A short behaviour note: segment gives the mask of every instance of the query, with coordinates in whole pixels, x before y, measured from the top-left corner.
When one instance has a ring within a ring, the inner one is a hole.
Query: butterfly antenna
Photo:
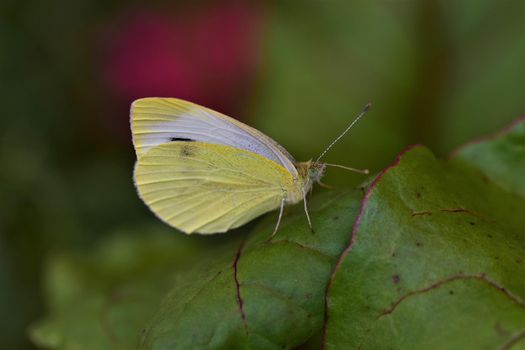
[[[329,146],[324,150],[318,158],[317,157],[316,163],[318,163],[321,158],[342,138],[354,125],[358,121],[367,113],[371,106],[371,103],[367,103],[361,112],[349,125]]]
[[[359,169],[336,164],[325,163],[326,166],[330,166],[344,169],[358,173],[365,174],[365,175],[369,174],[369,170],[367,169]]]

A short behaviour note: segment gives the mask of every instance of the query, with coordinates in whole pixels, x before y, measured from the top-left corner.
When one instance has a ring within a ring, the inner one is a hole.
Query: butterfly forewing
[[[234,119],[212,110],[186,101],[173,98],[143,98],[134,102],[131,111],[131,120],[134,144],[138,159],[152,148],[171,141],[194,141],[225,145],[255,153],[268,159],[285,168],[292,176],[297,177],[298,173],[294,165],[295,161],[291,155],[279,144],[261,132]]]

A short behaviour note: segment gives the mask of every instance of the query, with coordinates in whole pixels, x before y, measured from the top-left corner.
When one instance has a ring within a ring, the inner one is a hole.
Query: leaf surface
[[[312,203],[311,208],[315,233],[310,232],[301,206],[296,206],[280,228],[278,234],[271,239],[275,217],[270,217],[251,233],[246,241],[241,241],[234,250],[226,254],[210,250],[206,261],[200,267],[181,276],[180,281],[168,295],[145,331],[140,345],[140,349],[239,348],[268,349],[292,348],[302,344],[322,328],[324,317],[324,295],[326,283],[342,248],[346,245],[361,197],[360,190],[320,196]]]
[[[320,348],[319,333],[326,349],[496,349],[525,349],[525,120],[521,120],[499,134],[473,142],[460,149],[447,161],[439,161],[422,145],[405,150],[392,165],[375,177],[362,189],[329,191],[315,196],[309,206],[315,232],[310,232],[301,205],[288,208],[277,236],[271,237],[277,214],[271,214],[242,231],[209,237],[186,236],[169,233],[130,235],[123,235],[116,241],[107,241],[89,256],[70,254],[54,257],[46,270],[49,314],[31,328],[31,339],[40,346],[63,349],[191,349],[292,349],[297,347]]]
[[[395,163],[381,173],[368,189],[353,230],[351,243],[346,248],[332,274],[327,294],[327,321],[324,341],[327,349],[373,349],[382,348],[405,349],[486,349],[508,348],[512,345],[525,347],[525,250],[525,199],[522,195],[525,185],[525,123],[521,121],[494,137],[467,145],[459,151],[446,163],[436,160],[428,150],[421,146],[412,147],[401,154]]]

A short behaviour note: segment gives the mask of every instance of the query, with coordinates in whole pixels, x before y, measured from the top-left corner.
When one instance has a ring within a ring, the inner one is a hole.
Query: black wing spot
[[[170,142],[184,141],[185,142],[195,142],[195,140],[188,138],[184,138],[172,137],[171,139],[170,137]]]

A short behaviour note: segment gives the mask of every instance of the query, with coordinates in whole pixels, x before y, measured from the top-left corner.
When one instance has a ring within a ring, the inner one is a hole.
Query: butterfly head
[[[319,182],[320,180],[324,175],[326,167],[326,163],[314,162],[309,162],[309,166],[307,174],[308,176],[308,181],[312,183]]]
[[[326,164],[309,160],[309,161],[297,164],[298,170],[304,180],[305,186],[308,190],[313,183],[318,183],[323,176],[326,168]]]

